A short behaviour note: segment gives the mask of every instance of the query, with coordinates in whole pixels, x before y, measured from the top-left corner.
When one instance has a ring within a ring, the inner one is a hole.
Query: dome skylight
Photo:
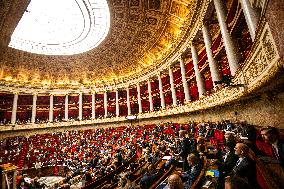
[[[12,35],[9,47],[37,54],[54,55],[69,55],[82,53],[90,50],[96,47],[104,40],[108,33],[110,25],[110,15],[108,5],[106,0],[32,0]]]

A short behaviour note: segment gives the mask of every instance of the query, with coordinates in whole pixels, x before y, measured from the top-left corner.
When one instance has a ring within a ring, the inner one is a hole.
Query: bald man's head
[[[181,179],[179,175],[177,174],[174,174],[170,175],[168,179],[168,183],[169,189],[183,189],[184,187]]]

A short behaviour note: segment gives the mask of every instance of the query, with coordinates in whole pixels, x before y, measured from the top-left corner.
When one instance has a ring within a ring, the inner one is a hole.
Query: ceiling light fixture
[[[54,55],[70,55],[82,53],[90,50],[96,47],[104,40],[108,33],[110,26],[110,15],[108,5],[106,0],[32,0],[12,35],[9,47],[37,54]]]

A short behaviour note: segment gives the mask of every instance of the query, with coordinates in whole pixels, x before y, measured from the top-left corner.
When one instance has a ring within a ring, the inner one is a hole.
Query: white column
[[[16,188],[16,184],[18,183],[16,183],[17,177],[17,170],[13,170],[13,174],[12,187],[13,189]]]
[[[142,108],[141,95],[140,86],[138,82],[137,85],[137,97],[139,109],[139,113],[142,113]]]
[[[173,105],[176,106],[177,104],[176,91],[175,90],[174,83],[173,72],[170,66],[169,68],[169,72],[170,80],[171,90],[173,102]]]
[[[11,124],[15,125],[14,124],[16,123],[16,119],[17,105],[18,97],[18,93],[14,93],[13,104],[12,111],[11,120]]]
[[[36,115],[36,106],[37,98],[37,94],[33,94],[33,99],[32,112],[31,123],[35,123]]]
[[[218,62],[214,59],[213,54],[211,48],[212,44],[212,40],[209,33],[208,28],[206,24],[204,24],[202,29],[204,41],[207,55],[212,79],[214,87],[215,88],[220,86],[220,84],[215,84],[215,81],[219,81],[221,80],[219,71],[217,63]]]
[[[127,105],[128,111],[128,115],[131,115],[131,109],[130,100],[129,87],[126,88],[127,92]]]
[[[104,107],[105,115],[103,116],[107,117],[108,113],[107,108],[108,104],[107,97],[107,91],[105,91],[104,94]]]
[[[203,78],[202,77],[198,67],[198,55],[195,47],[192,43],[191,49],[193,62],[194,68],[196,79],[199,95],[200,98],[205,92],[206,92]]]
[[[259,14],[256,9],[254,9],[249,1],[250,0],[239,0],[247,23],[248,27],[252,40],[253,41],[254,41],[257,27],[258,22],[259,18]]]
[[[154,107],[153,109],[153,103],[151,89],[151,83],[149,79],[148,82],[148,91],[149,97],[150,111],[153,111]]]
[[[2,175],[2,180],[1,187],[2,189],[6,189],[6,180],[5,176],[6,178],[6,173],[4,172],[0,175]]]
[[[217,15],[218,23],[219,23],[222,36],[224,43],[225,48],[230,68],[231,74],[232,75],[234,76],[239,66],[240,54],[232,39],[232,38],[228,30],[228,28],[226,24],[226,16],[223,3],[223,0],[213,0],[215,7]]]
[[[83,101],[82,97],[82,93],[79,93],[79,120],[82,120],[82,112],[83,106],[82,99]]]
[[[165,101],[163,91],[162,79],[161,78],[160,73],[157,74],[157,75],[159,83],[159,92],[160,94],[161,106],[163,110],[165,107]]]
[[[53,101],[54,95],[52,94],[50,94],[50,103],[49,116],[49,122],[53,122]]]
[[[185,101],[188,102],[190,101],[190,96],[187,82],[186,78],[186,74],[185,69],[184,62],[181,57],[180,55],[179,59],[181,71],[183,85],[185,97]]]
[[[69,118],[68,113],[69,109],[68,108],[69,102],[68,98],[68,94],[66,94],[65,97],[65,121],[68,121]]]
[[[118,117],[120,113],[119,110],[119,92],[117,88],[116,93],[116,116]]]
[[[92,93],[92,119],[95,119],[95,93]]]

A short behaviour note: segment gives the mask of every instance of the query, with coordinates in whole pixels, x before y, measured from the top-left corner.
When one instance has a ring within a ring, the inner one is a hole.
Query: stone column
[[[229,65],[230,67],[231,75],[234,76],[239,66],[240,57],[241,57],[239,52],[233,41],[231,36],[228,30],[228,28],[226,24],[226,14],[224,9],[223,0],[213,0],[215,7],[217,15],[218,23],[219,23],[222,36],[224,43],[225,48],[228,60]]]
[[[202,29],[204,41],[207,55],[212,79],[214,87],[214,88],[219,87],[220,87],[220,84],[215,84],[215,81],[219,81],[221,80],[219,71],[217,63],[218,62],[214,59],[213,54],[211,49],[212,43],[212,41],[209,33],[208,28],[206,24],[204,24]]]
[[[116,116],[118,117],[120,113],[119,110],[119,93],[117,89],[116,90]]]
[[[185,70],[184,61],[183,61],[181,56],[180,55],[179,59],[181,71],[183,85],[185,97],[185,101],[188,102],[190,101],[190,96],[187,82],[186,78],[186,74]]]
[[[108,104],[107,97],[107,91],[105,91],[104,94],[104,109],[105,113],[104,117],[107,117],[108,113],[107,108]]]
[[[165,107],[165,100],[163,92],[163,88],[162,81],[160,73],[158,73],[157,78],[158,76],[159,85],[159,89],[161,104],[161,108],[164,109]]]
[[[127,89],[127,105],[128,111],[128,115],[131,115],[131,107],[130,100],[129,87],[125,88]]]
[[[2,175],[2,180],[1,187],[2,189],[6,189],[6,180],[5,176],[6,178],[6,173],[4,172],[0,175]]]
[[[17,182],[16,184],[17,176],[17,170],[15,170],[17,169],[13,170],[13,177],[12,184],[12,188],[16,188],[16,186]]]
[[[31,123],[35,123],[36,115],[36,106],[37,98],[37,94],[35,94],[37,93],[33,94],[33,99],[32,112]]]
[[[69,117],[68,114],[69,108],[68,110],[69,101],[68,94],[66,94],[65,97],[65,121],[68,121]]]
[[[137,97],[139,109],[139,113],[142,113],[142,108],[141,95],[140,86],[138,82],[137,85]]]
[[[17,170],[14,170],[13,173],[13,186],[12,184],[13,188],[17,188],[17,181],[16,183],[17,179]]]
[[[173,71],[172,70],[170,66],[169,68],[169,72],[170,80],[171,90],[173,102],[174,107],[175,106],[177,106],[177,102],[176,91],[174,85]]]
[[[50,103],[49,116],[49,122],[53,122],[53,101],[54,95],[52,94],[50,94]]]
[[[240,3],[246,20],[246,22],[248,26],[251,38],[252,38],[252,41],[254,41],[257,27],[259,19],[259,14],[256,9],[254,9],[249,1],[250,0],[239,0]]]
[[[18,93],[14,93],[13,104],[12,111],[11,120],[11,124],[15,125],[14,124],[16,123],[16,119],[17,105],[18,97]]]
[[[79,95],[79,120],[81,121],[82,120],[82,116],[83,104],[82,99],[83,101],[82,96],[82,92],[80,92]]]
[[[191,49],[193,62],[194,68],[196,79],[199,94],[199,98],[200,97],[206,92],[203,78],[202,77],[198,67],[198,55],[195,47],[192,43]]]
[[[151,83],[149,79],[148,82],[148,91],[149,97],[150,111],[153,111],[154,107],[153,109],[153,103],[151,89]]]
[[[95,119],[95,93],[92,93],[92,119]]]

